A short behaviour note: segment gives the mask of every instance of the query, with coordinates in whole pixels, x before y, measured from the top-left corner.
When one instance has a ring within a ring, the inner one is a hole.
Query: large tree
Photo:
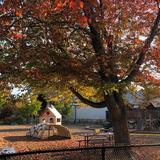
[[[23,0],[19,1],[5,0],[0,5],[0,66],[1,80],[16,84],[22,84],[37,87],[45,86],[48,90],[50,86],[62,86],[61,88],[68,88],[85,104],[98,108],[107,107],[111,116],[116,144],[130,144],[128,129],[127,124],[126,109],[123,97],[123,90],[133,82],[139,83],[143,82],[159,84],[159,79],[153,75],[153,69],[157,76],[160,68],[159,62],[160,56],[160,35],[159,31],[160,7],[159,0],[134,0],[130,1],[118,0]],[[84,92],[82,92],[82,88],[87,88],[91,87],[94,91],[96,98],[88,98]]]

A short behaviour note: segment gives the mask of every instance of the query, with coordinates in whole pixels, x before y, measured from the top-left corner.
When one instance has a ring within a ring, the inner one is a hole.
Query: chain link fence
[[[102,147],[82,148],[66,149],[60,150],[48,150],[36,151],[20,153],[1,155],[0,156],[0,160],[160,160],[160,145],[140,145],[138,146],[120,146],[114,147],[116,146],[108,147]]]

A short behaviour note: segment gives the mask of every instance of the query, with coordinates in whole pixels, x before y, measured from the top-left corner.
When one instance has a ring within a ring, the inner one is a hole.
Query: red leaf
[[[76,1],[74,0],[72,1],[71,1],[69,5],[70,9],[74,10],[76,7]]]
[[[18,39],[22,39],[23,38],[23,34],[17,33],[16,33],[12,35],[12,38]]]
[[[88,24],[88,18],[84,16],[80,16],[78,20],[80,24],[82,27],[86,27]]]

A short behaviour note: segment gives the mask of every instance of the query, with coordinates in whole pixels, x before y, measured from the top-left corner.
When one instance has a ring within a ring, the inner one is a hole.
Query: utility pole
[[[75,113],[74,116],[75,114],[74,119],[74,124],[76,124],[77,120],[77,103],[74,108]]]
[[[77,109],[78,105],[76,101],[76,97],[73,97],[73,100],[72,105],[74,108],[74,124],[78,123],[77,122]]]

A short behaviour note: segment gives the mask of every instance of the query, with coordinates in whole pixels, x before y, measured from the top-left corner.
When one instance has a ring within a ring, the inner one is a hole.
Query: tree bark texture
[[[130,138],[128,128],[128,122],[127,117],[126,108],[121,95],[120,93],[114,93],[114,95],[110,96],[109,95],[107,101],[108,103],[107,108],[108,108],[112,124],[113,128],[114,135],[115,145],[130,145]]]
[[[111,116],[112,122],[114,135],[115,145],[130,145],[130,141],[128,129],[127,120],[126,115],[122,114],[116,115],[115,113],[111,113],[112,117]]]

